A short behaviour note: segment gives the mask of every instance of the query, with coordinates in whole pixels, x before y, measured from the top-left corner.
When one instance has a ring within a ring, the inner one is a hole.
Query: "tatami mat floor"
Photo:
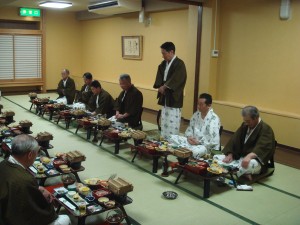
[[[48,131],[54,135],[54,140],[50,142],[54,147],[50,152],[51,156],[58,152],[67,152],[71,150],[78,150],[83,152],[87,158],[83,165],[87,168],[79,174],[81,180],[92,177],[107,178],[114,173],[134,183],[134,191],[128,195],[134,199],[133,204],[126,206],[127,213],[137,222],[144,225],[180,225],[185,224],[189,225],[200,224],[279,224],[299,224],[300,218],[299,212],[300,208],[300,175],[299,170],[276,163],[276,169],[274,175],[257,183],[253,184],[254,192],[240,192],[230,187],[222,187],[212,184],[211,191],[211,196],[208,200],[202,198],[203,182],[197,178],[189,176],[181,179],[178,185],[173,184],[178,173],[171,174],[167,179],[160,176],[161,170],[156,174],[151,173],[151,161],[145,157],[136,159],[135,164],[131,163],[132,154],[128,145],[123,144],[118,156],[113,154],[114,145],[106,141],[101,147],[97,144],[85,140],[86,136],[82,129],[77,135],[73,134],[76,128],[64,129],[64,124],[57,125],[48,121],[48,117],[42,118],[28,111],[30,106],[28,95],[2,97],[1,102],[4,106],[4,110],[13,110],[16,114],[14,118],[17,122],[26,118],[33,122],[33,136],[42,131]],[[171,190],[178,192],[178,198],[174,200],[165,200],[162,196],[162,191]],[[93,225],[106,218],[106,214],[99,217],[89,217],[86,224]],[[144,122],[145,130],[157,129],[155,125]],[[56,98],[56,94],[45,94],[46,97]],[[59,179],[51,179],[49,183],[59,182]],[[72,218],[74,225],[76,219]]]

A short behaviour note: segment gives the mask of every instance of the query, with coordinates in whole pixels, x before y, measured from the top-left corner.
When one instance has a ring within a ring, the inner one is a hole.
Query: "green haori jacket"
[[[68,79],[66,83],[66,87],[64,87],[62,78],[58,84],[57,93],[59,94],[59,98],[66,96],[67,102],[67,104],[73,104],[74,99],[75,97],[76,89],[74,80],[72,78],[68,77]]]
[[[39,189],[38,184],[35,178],[27,171],[19,165],[14,164],[5,160],[0,163],[0,225],[47,225],[54,221],[57,217],[53,206],[49,203],[47,201]]]
[[[176,57],[172,63],[169,69],[166,81],[165,82],[163,81],[164,77],[164,73],[166,66],[166,61],[164,60],[158,67],[158,69],[155,82],[153,86],[153,88],[159,89],[162,85],[166,85],[168,87],[165,92],[165,95],[158,93],[157,97],[158,99],[158,104],[164,106],[166,102],[166,106],[174,108],[182,108],[183,104],[183,95],[184,89],[186,82],[187,76],[186,69],[185,65],[183,61],[177,57]]]
[[[252,152],[256,154],[260,163],[265,167],[269,159],[273,156],[275,149],[275,140],[274,133],[271,127],[267,124],[261,121],[257,126],[251,135],[248,139],[246,143],[244,143],[245,137],[247,132],[248,126],[244,125],[244,123],[240,126],[223,150],[223,154],[227,155],[232,152],[234,159],[239,159],[240,157],[244,157],[248,154]]]

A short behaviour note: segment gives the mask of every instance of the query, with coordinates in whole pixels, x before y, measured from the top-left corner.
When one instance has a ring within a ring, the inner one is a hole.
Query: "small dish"
[[[73,198],[76,193],[75,191],[68,191],[68,193],[67,193],[69,197]]]
[[[221,174],[223,172],[222,169],[223,168],[217,169],[212,169],[209,167],[208,166],[207,171],[214,174]]]
[[[165,198],[167,199],[171,199],[172,200],[177,198],[178,194],[176,192],[172,191],[166,191],[162,193]]]
[[[108,200],[110,201],[104,202],[104,206],[108,208],[111,208],[115,206],[115,201],[112,200]]]
[[[91,196],[87,196],[86,195],[85,200],[90,203],[94,201],[95,199],[95,197]]]
[[[105,197],[100,197],[98,200],[98,201],[100,204],[104,204],[104,203],[109,201],[109,198]]]

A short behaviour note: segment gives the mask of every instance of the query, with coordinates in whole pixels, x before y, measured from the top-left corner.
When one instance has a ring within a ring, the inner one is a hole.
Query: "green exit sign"
[[[20,16],[24,16],[35,17],[40,17],[41,15],[41,11],[40,9],[30,8],[20,8]]]

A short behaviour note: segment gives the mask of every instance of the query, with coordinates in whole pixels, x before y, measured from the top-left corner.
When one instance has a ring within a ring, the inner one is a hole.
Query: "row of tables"
[[[120,145],[122,142],[126,142],[132,137],[122,137],[114,134],[115,129],[110,127],[105,127],[92,123],[80,123],[80,119],[83,117],[70,116],[69,120],[73,119],[77,119],[78,125],[75,133],[77,133],[78,129],[82,127],[87,130],[87,139],[90,139],[92,133],[94,132],[94,140],[99,130],[102,132],[102,136],[100,140],[100,147],[105,138],[114,143],[115,147],[114,153],[119,155]],[[168,169],[169,165],[168,160],[169,155],[174,154],[170,151],[158,151],[151,149],[146,148],[142,140],[138,140],[134,139],[134,145],[131,145],[131,150],[135,152],[131,161],[133,164],[136,158],[139,153],[149,155],[152,159],[152,172],[157,174],[158,168],[158,163],[160,158],[164,159],[163,160],[163,169],[162,176],[169,176]],[[200,177],[204,180],[204,184],[203,197],[208,198],[210,194],[210,181],[222,176],[229,175],[232,181],[234,186],[236,187],[236,183],[233,175],[236,171],[232,170],[225,173],[217,174],[211,173],[207,171],[203,173],[198,173],[192,170],[189,170],[186,165],[188,161],[183,164],[177,162],[176,166],[179,170],[179,173],[174,183],[177,184],[183,172],[193,173]],[[58,114],[61,114],[61,112],[57,111]]]

